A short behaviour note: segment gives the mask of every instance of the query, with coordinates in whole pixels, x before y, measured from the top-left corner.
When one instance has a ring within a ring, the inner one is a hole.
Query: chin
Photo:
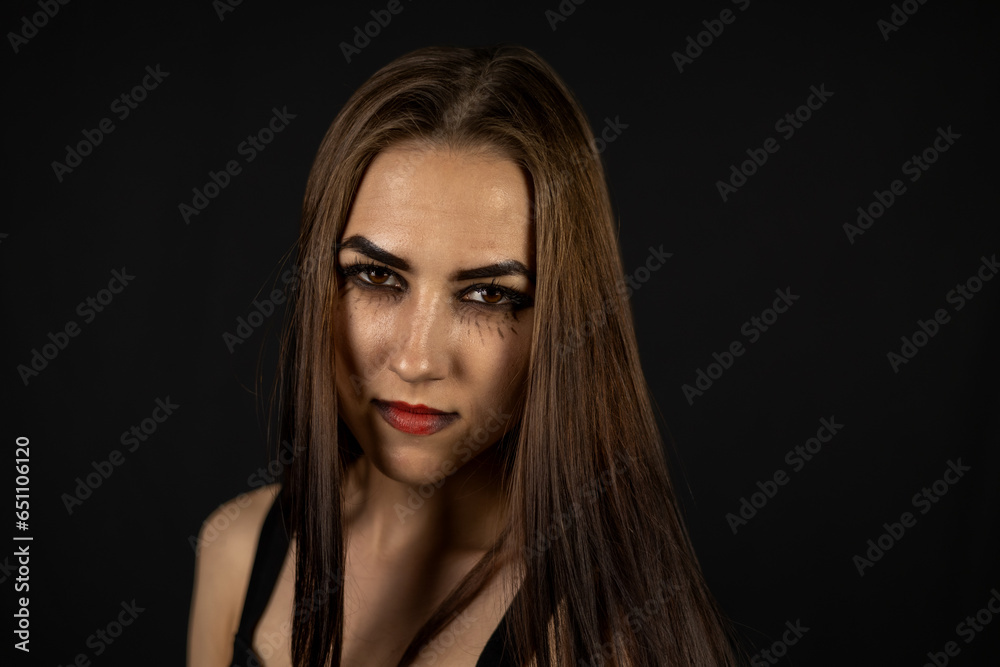
[[[489,410],[488,420],[474,428],[460,422],[431,435],[421,436],[404,433],[386,424],[377,416],[371,420],[363,419],[360,430],[354,430],[348,422],[352,434],[363,436],[355,439],[360,451],[374,469],[387,478],[404,485],[414,487],[431,484],[440,489],[446,480],[487,451],[496,446],[504,434],[501,427],[510,414]]]
[[[365,448],[365,453],[374,467],[388,478],[401,484],[417,487],[427,484],[432,484],[439,487],[443,480],[457,472],[462,463],[450,454],[450,449],[443,445],[433,447],[429,444],[418,441],[411,443],[398,442],[394,443],[384,443],[371,451]]]

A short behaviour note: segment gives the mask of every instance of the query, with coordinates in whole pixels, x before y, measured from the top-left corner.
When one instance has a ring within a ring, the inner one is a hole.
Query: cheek
[[[359,400],[368,384],[387,366],[390,341],[389,332],[393,331],[394,324],[392,309],[379,307],[363,299],[358,299],[352,294],[341,298],[337,313],[334,332],[335,337],[338,390]]]
[[[474,374],[483,390],[479,395],[491,396],[495,402],[508,407],[519,394],[527,371],[533,321],[531,312],[520,311],[515,318],[513,313],[500,317],[480,318],[481,330],[472,335],[465,348],[465,357],[469,366],[476,369]]]
[[[466,339],[493,346],[498,344],[505,346],[518,344],[524,337],[524,331],[531,332],[530,315],[526,315],[524,311],[512,311],[501,313],[491,313],[474,309],[462,309],[457,316],[458,326]]]

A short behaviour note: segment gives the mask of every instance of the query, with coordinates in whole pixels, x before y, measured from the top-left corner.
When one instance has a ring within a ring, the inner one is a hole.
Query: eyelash
[[[470,286],[462,293],[463,297],[470,293],[488,290],[494,290],[507,299],[506,303],[493,304],[481,301],[469,301],[465,302],[477,307],[484,307],[491,310],[509,311],[522,309],[533,305],[533,299],[528,295],[522,292],[499,284],[495,282],[487,284],[481,283]],[[383,289],[400,290],[400,287],[381,285],[365,281],[359,275],[375,271],[381,271],[387,273],[389,278],[394,278],[399,282],[405,284],[401,276],[387,266],[363,261],[358,261],[338,268],[339,273],[346,279],[354,277],[355,284],[367,289]]]

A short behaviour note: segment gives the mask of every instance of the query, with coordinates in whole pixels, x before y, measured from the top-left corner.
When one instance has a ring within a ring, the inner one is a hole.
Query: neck
[[[390,557],[394,554],[433,557],[448,553],[483,554],[495,541],[501,530],[505,516],[502,483],[503,466],[500,443],[496,443],[449,476],[432,484],[415,485],[402,483],[385,476],[364,454],[348,465],[346,472],[346,521],[348,532],[355,538],[361,538],[374,552]]]

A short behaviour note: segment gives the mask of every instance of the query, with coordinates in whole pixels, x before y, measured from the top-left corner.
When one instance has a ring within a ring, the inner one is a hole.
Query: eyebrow
[[[451,280],[456,282],[475,279],[488,278],[499,276],[518,275],[523,276],[535,284],[535,273],[527,268],[522,262],[510,258],[496,263],[476,268],[460,270],[452,275]],[[353,249],[370,258],[403,271],[412,270],[409,262],[382,248],[364,236],[354,235],[341,242],[335,244],[335,251],[339,254],[340,250]]]

